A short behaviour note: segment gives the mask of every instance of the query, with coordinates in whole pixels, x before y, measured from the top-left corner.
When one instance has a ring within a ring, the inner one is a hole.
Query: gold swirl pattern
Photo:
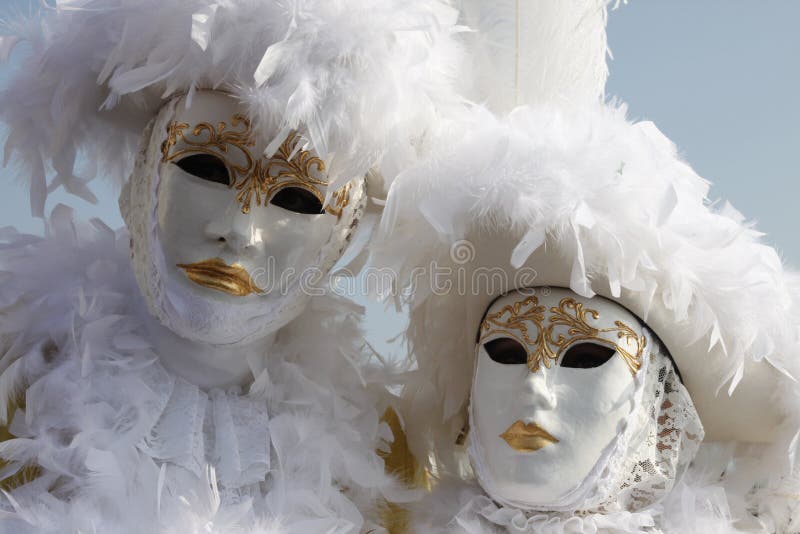
[[[163,163],[172,162],[185,156],[200,153],[221,157],[232,175],[249,175],[255,163],[248,147],[253,147],[251,124],[247,118],[240,114],[235,114],[230,122],[233,128],[242,127],[241,131],[228,130],[226,123],[221,121],[215,126],[206,122],[199,123],[192,128],[191,135],[194,139],[187,137],[185,131],[191,126],[187,123],[177,122],[170,123],[167,128],[167,139],[161,144],[162,158]],[[247,164],[238,166],[231,163],[227,156],[230,148],[237,149],[244,157]],[[170,151],[180,140],[188,147],[171,152]],[[207,132],[207,139],[202,137]]]
[[[296,131],[290,133],[273,156],[255,158],[250,150],[255,146],[250,119],[240,114],[235,114],[230,121],[231,128],[222,120],[215,125],[203,121],[190,128],[190,124],[176,121],[167,126],[167,137],[161,145],[162,163],[172,162],[189,155],[201,153],[220,157],[224,162],[232,179],[229,186],[236,191],[236,197],[243,213],[249,213],[253,204],[257,206],[266,206],[274,195],[284,188],[299,187],[313,194],[321,202],[325,201],[322,189],[330,184],[323,178],[326,168],[323,160],[300,147],[301,137]],[[333,193],[333,199],[325,211],[339,218],[350,200],[349,183]],[[236,165],[229,156],[235,151],[243,156],[245,163]],[[174,151],[179,142],[186,146]]]
[[[481,324],[479,344],[483,342],[489,335],[500,332],[517,340],[524,346],[534,348],[528,349],[528,366],[531,372],[537,372],[542,364],[548,369],[570,346],[582,341],[603,344],[616,350],[624,360],[632,374],[636,374],[642,363],[642,354],[646,345],[646,337],[637,335],[632,328],[620,321],[615,321],[612,328],[598,328],[590,325],[588,320],[599,320],[599,314],[596,310],[584,309],[583,304],[570,297],[563,298],[558,305],[550,308],[547,324],[545,324],[546,307],[539,304],[537,296],[530,296],[504,307],[498,312],[488,315]],[[616,338],[637,348],[632,353],[623,344],[615,343],[601,336],[604,333],[616,333]],[[532,339],[528,329],[531,322],[536,328],[536,336]]]
[[[353,182],[349,182],[339,189],[332,193],[332,198],[325,211],[335,216],[340,219],[344,209],[350,202],[350,190]]]

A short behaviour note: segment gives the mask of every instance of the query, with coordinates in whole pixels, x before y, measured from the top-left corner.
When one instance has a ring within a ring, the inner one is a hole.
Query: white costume
[[[22,34],[0,38],[3,51],[26,39],[33,50],[0,98],[9,135],[5,152],[24,164],[31,181],[32,211],[42,216],[47,193],[58,187],[92,200],[85,171],[107,176],[123,187],[119,201],[128,230],[114,232],[98,221],[75,222],[68,207],[55,207],[43,239],[6,229],[2,236],[0,308],[0,412],[13,414],[0,450],[4,487],[0,532],[380,532],[384,502],[405,500],[376,450],[392,443],[392,432],[379,420],[387,404],[382,372],[364,349],[356,305],[331,293],[331,270],[365,222],[369,193],[381,196],[379,177],[387,182],[422,149],[426,131],[453,99],[449,84],[458,51],[451,36],[456,13],[440,2],[359,1],[290,3],[267,1],[189,1],[75,0],[44,8],[38,20],[16,26]]]
[[[412,451],[431,475],[433,491],[414,511],[413,532],[797,532],[800,528],[796,456],[800,433],[800,306],[799,279],[730,205],[715,206],[706,201],[709,185],[678,157],[674,145],[650,123],[628,123],[624,108],[601,103],[605,76],[605,1],[589,1],[551,4],[465,2],[464,20],[477,30],[465,35],[476,63],[467,95],[492,107],[475,106],[430,143],[432,158],[405,171],[392,183],[379,237],[374,243],[372,265],[395,271],[397,295],[410,308],[409,345],[414,364],[404,388],[404,420]],[[612,345],[609,355],[592,365],[599,347]],[[569,352],[586,344],[596,346],[580,357]]]

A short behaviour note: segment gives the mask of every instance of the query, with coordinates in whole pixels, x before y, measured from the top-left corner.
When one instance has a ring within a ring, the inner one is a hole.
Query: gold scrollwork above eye
[[[637,334],[632,328],[620,321],[614,321],[614,327],[598,328],[589,324],[590,320],[599,320],[599,313],[595,310],[586,308],[574,299],[567,297],[562,299],[558,306],[550,307],[548,318],[545,322],[546,307],[539,304],[537,296],[530,296],[504,307],[498,312],[487,315],[481,325],[479,342],[481,343],[490,335],[500,332],[515,338],[528,347],[528,366],[531,372],[535,372],[543,365],[548,368],[571,346],[580,341],[599,343],[615,349],[624,360],[632,374],[636,374],[642,363],[642,356],[646,343],[646,338]],[[613,333],[621,343],[616,343],[600,336],[604,333]],[[529,330],[529,323],[536,327],[536,335],[532,339]],[[627,346],[632,346],[636,350],[630,351]]]
[[[167,163],[192,154],[202,153],[217,156],[224,161],[231,177],[230,187],[235,190],[242,213],[249,213],[252,206],[266,206],[274,194],[287,187],[299,187],[313,194],[321,203],[325,199],[321,189],[328,186],[328,181],[324,178],[325,162],[300,146],[302,140],[298,132],[291,132],[272,157],[254,157],[250,149],[255,146],[250,119],[238,114],[232,117],[229,128],[225,121],[214,124],[202,122],[192,127],[188,123],[172,122],[167,126],[167,138],[162,144],[162,162]],[[343,208],[349,204],[350,183],[333,193],[333,197],[326,211],[340,218]],[[235,151],[243,156],[241,164],[233,163],[231,155]]]
[[[274,194],[285,187],[300,187],[312,193],[321,203],[324,197],[319,187],[327,187],[328,181],[313,176],[313,169],[319,174],[323,174],[325,170],[325,164],[321,159],[302,149],[297,146],[300,138],[296,132],[292,132],[281,145],[273,157],[260,159],[256,162],[254,170],[240,180],[234,186],[237,191],[237,199],[242,206],[242,213],[249,213],[251,202],[255,197],[256,205],[266,205]]]
[[[203,153],[222,157],[232,174],[241,175],[248,175],[255,164],[249,148],[255,145],[253,140],[250,120],[239,114],[232,116],[231,128],[239,128],[239,131],[229,130],[226,123],[221,121],[215,126],[210,123],[200,122],[191,129],[190,136],[185,133],[190,127],[189,123],[175,122],[170,123],[167,128],[167,139],[161,144],[162,162],[166,163],[174,161],[191,154]],[[231,149],[239,151],[245,158],[245,165],[233,165],[227,156]],[[180,140],[187,147],[172,151]]]

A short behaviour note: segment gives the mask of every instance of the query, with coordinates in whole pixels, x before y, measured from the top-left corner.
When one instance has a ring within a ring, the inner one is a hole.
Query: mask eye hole
[[[186,172],[201,179],[230,186],[230,179],[228,170],[223,160],[216,156],[208,154],[193,154],[185,157],[176,162],[177,166]]]
[[[506,364],[527,364],[527,352],[523,345],[513,338],[505,338],[492,339],[484,344],[484,348],[491,359],[497,363]]]
[[[270,203],[274,205],[293,212],[304,214],[323,214],[322,203],[313,193],[305,189],[297,187],[287,187],[282,189],[271,198]]]
[[[564,367],[585,369],[598,367],[604,364],[612,358],[616,352],[614,349],[606,346],[592,343],[582,343],[573,346],[568,349],[561,360],[560,366]]]

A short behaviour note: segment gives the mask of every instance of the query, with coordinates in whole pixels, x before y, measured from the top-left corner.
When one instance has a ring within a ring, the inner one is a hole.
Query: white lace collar
[[[766,533],[775,531],[760,524],[746,524],[739,520],[744,518],[733,512],[715,468],[704,460],[702,465],[694,466],[688,475],[665,500],[655,505],[634,512],[620,511],[601,513],[581,513],[527,511],[493,502],[477,483],[448,477],[440,481],[436,488],[416,507],[412,516],[412,532],[431,534],[679,534],[690,532],[714,532],[718,534]],[[722,465],[731,456],[712,444],[703,456],[721,460]]]
[[[418,505],[412,516],[413,532],[424,532],[428,534],[572,534],[583,533],[606,534],[658,533],[656,517],[660,514],[658,509],[650,509],[632,513],[627,512],[574,514],[559,512],[548,512],[524,511],[517,508],[496,503],[489,498],[477,483],[448,477],[440,482],[430,495]]]
[[[219,483],[226,488],[235,488],[264,481],[270,465],[270,455],[267,406],[264,399],[244,396],[237,388],[226,390],[214,389],[206,393],[196,386],[171,374],[158,364],[154,364],[146,377],[157,396],[158,415],[146,438],[137,447],[154,459],[170,462],[188,470],[198,477],[202,477],[206,464],[214,465]]]

